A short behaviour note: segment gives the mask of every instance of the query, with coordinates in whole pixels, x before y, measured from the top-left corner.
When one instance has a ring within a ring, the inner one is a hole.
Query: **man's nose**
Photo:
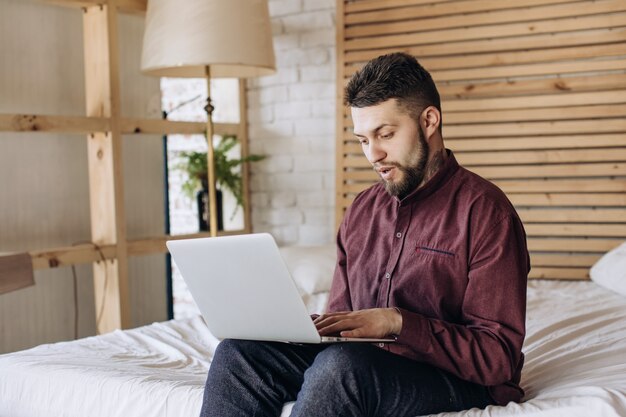
[[[371,141],[369,145],[368,149],[366,153],[366,156],[370,163],[374,164],[383,160],[384,160],[387,155],[385,151],[381,145],[376,141]]]

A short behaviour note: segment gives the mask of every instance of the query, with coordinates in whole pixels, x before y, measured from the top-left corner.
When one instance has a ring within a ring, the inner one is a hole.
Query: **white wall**
[[[86,139],[84,135],[0,133],[0,253],[66,246],[90,239],[90,220],[88,190]],[[82,14],[80,10],[46,5],[29,0],[0,0],[0,113],[85,115],[82,28]],[[74,338],[73,278],[70,267],[53,270],[35,271],[36,286],[0,296],[0,353],[16,350],[43,343]],[[163,234],[164,229],[161,140],[159,136],[125,137],[123,148],[127,225],[129,238]],[[160,117],[159,80],[139,75],[139,64],[143,19],[136,16],[120,16],[119,32],[122,99],[122,114],[131,117]],[[133,326],[166,319],[165,264],[163,255],[130,258],[131,316]],[[79,304],[79,337],[96,333],[91,265],[79,265],[77,269]]]
[[[281,244],[312,244],[327,243],[334,240],[335,98],[335,0],[269,0],[274,33],[274,43],[278,69],[276,75],[250,80],[247,86],[250,152],[268,155],[265,160],[251,165],[252,226],[255,232],[267,231],[273,234]]]

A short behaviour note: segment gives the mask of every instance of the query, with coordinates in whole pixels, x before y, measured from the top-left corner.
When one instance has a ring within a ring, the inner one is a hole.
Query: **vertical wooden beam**
[[[116,5],[114,0],[110,0],[106,5],[89,7],[85,9],[83,21],[84,27],[85,72],[86,88],[86,116],[110,118],[110,131],[103,133],[93,133],[88,136],[88,152],[92,241],[99,245],[116,245],[116,259],[98,262],[93,267],[94,277],[97,329],[98,333],[105,333],[117,329],[130,327],[130,311],[125,211],[124,206],[121,133],[120,126],[120,96]]]
[[[345,0],[336,0],[336,149],[335,154],[336,158],[335,205],[335,226],[338,231],[344,212],[343,203],[344,195],[344,122],[343,83],[345,60],[344,34],[345,8]]]
[[[240,144],[241,156],[243,159],[249,155],[247,112],[246,79],[239,79],[239,128],[238,139]],[[242,167],[242,189],[244,217],[244,233],[252,233],[251,218],[249,176],[249,163],[244,163]]]

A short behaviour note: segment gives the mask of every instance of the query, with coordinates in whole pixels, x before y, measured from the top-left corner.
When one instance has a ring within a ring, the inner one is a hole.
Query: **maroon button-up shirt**
[[[358,195],[346,213],[338,234],[338,261],[331,289],[328,311],[333,312],[376,308],[397,307],[402,314],[403,324],[397,342],[386,346],[391,352],[419,361],[426,362],[466,380],[488,386],[492,398],[501,406],[511,401],[519,402],[524,395],[519,383],[523,360],[521,350],[525,334],[526,288],[530,265],[524,229],[513,207],[502,191],[486,180],[458,165],[453,153],[448,150],[448,157],[442,167],[430,181],[400,201],[386,193],[382,184],[377,184]]]

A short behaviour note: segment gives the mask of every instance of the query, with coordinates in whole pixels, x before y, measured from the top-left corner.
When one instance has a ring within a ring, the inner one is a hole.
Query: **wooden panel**
[[[493,182],[503,191],[508,194],[541,192],[556,193],[626,193],[626,179],[607,179],[602,178],[594,180],[546,180],[542,179],[536,180],[525,180],[521,181],[511,180],[503,180]],[[346,183],[343,187],[344,193],[358,193],[371,186],[373,182]],[[621,218],[615,216],[616,220],[610,221],[621,221],[626,219],[626,212],[620,212]]]
[[[582,255],[578,254],[574,255],[564,254],[559,254],[555,255],[553,254],[535,253],[531,258],[531,264],[535,267],[565,266],[574,267],[580,267],[589,268],[602,256],[598,254],[592,255]]]
[[[623,223],[626,218],[626,208],[616,209],[586,209],[582,208],[566,209],[559,207],[555,209],[517,209],[518,214],[524,223],[543,222],[583,223]]]
[[[586,162],[621,161],[626,160],[626,148],[611,148],[607,149],[587,149],[575,150],[531,151],[475,152],[457,153],[456,157],[460,164],[469,167],[523,164],[553,164],[577,162]],[[358,156],[346,156],[345,166],[351,168],[370,168],[372,164],[364,157],[360,155]]]
[[[626,194],[622,193],[561,193],[529,193],[527,194],[511,194],[508,196],[512,203],[517,206],[530,207],[621,207],[626,207]],[[622,235],[626,238],[626,233]]]
[[[559,149],[602,148],[623,148],[626,144],[626,135],[622,134],[604,134],[600,135],[579,135],[545,136],[538,137],[534,136],[508,137],[503,137],[484,139],[450,139],[445,141],[447,148],[454,149],[457,156],[464,152],[487,151],[524,150]],[[337,150],[345,154],[353,154],[362,155],[361,145],[351,138],[346,140],[343,144],[343,148]]]
[[[440,96],[443,100],[470,99],[476,97],[487,97],[518,96],[551,94],[562,92],[573,92],[598,91],[620,89],[626,88],[626,77],[622,74],[616,74],[599,77],[578,76],[558,77],[559,76],[542,79],[524,79],[504,81],[490,81],[476,82],[476,80],[468,80],[464,82],[450,83],[445,83],[438,86]],[[348,81],[347,77],[343,83],[344,88]]]
[[[587,193],[583,194],[571,193],[562,193],[558,194],[544,193],[534,193],[532,194],[510,194],[509,198],[514,205],[523,206],[559,206],[588,207],[595,206],[599,207],[604,206],[612,207],[617,206],[626,206],[626,193],[599,193],[595,194]]]
[[[588,268],[557,268],[539,267],[537,268],[532,268],[528,277],[531,279],[552,279],[575,280],[589,280],[589,272]]]
[[[498,11],[496,7],[492,7],[489,13],[480,13],[434,17],[424,14],[423,8],[407,9],[384,13],[378,12],[371,15],[373,24],[367,24],[348,26],[344,35],[349,38],[417,32],[430,31],[439,31],[443,29],[460,28],[469,28],[479,26],[521,22],[531,22],[533,26],[537,20],[553,19],[619,12],[626,10],[626,6],[622,0],[610,0],[610,1],[579,3],[574,7],[570,4],[566,4]],[[396,22],[389,22],[388,16],[392,13]],[[403,20],[408,18],[415,18],[410,20]],[[376,20],[374,15],[378,15]],[[529,27],[529,31],[534,31]]]
[[[567,46],[584,46],[623,42],[626,30],[618,27],[608,29],[593,29],[576,32],[569,32],[552,34],[519,36],[510,38],[497,38],[493,39],[450,42],[442,44],[420,44],[395,47],[349,51],[345,51],[345,63],[362,63],[377,56],[391,52],[400,51],[424,58],[443,56],[458,55],[466,56],[468,50],[472,51],[471,58],[475,54],[488,52],[492,54],[493,63],[500,63],[500,55],[512,51],[517,54],[532,50],[549,48],[554,51]]]
[[[488,112],[480,111],[456,112],[451,112],[446,114],[446,126],[454,124],[486,123],[515,121],[516,122],[535,121],[558,120],[578,120],[588,118],[598,119],[611,118],[626,118],[626,104],[619,104],[593,105],[562,107],[527,109],[501,110],[492,110]]]
[[[578,60],[587,58],[610,57],[624,55],[626,51],[626,45],[620,44],[599,44],[560,48],[550,48],[534,50],[523,50],[510,52],[474,54],[470,56],[460,56],[428,57],[420,59],[420,63],[438,76],[439,80],[443,79],[440,70],[463,68],[486,68],[491,69],[496,66],[499,71],[501,66],[509,66],[517,64],[542,63],[563,60]],[[347,65],[343,75],[351,75],[363,66],[362,61],[354,64]],[[505,76],[511,76],[507,72]]]
[[[494,54],[477,54],[470,57],[453,57],[431,58],[423,62],[425,66],[430,64],[434,71],[442,69],[460,68],[467,67],[475,68],[480,67],[487,67],[520,64],[537,63],[541,63],[564,60],[578,60],[587,58],[610,57],[623,55],[626,51],[626,45],[611,43],[609,44],[585,45],[580,45],[572,47],[566,47],[531,50],[525,50],[510,52],[505,52]],[[607,36],[607,40],[611,40],[615,38]],[[507,72],[506,76],[511,76]],[[614,32],[608,32],[610,35]]]
[[[559,178],[586,177],[604,177],[617,175],[624,176],[626,171],[626,162],[618,163],[577,164],[563,165],[555,165],[521,166],[489,167],[476,167],[471,170],[488,179],[523,178],[542,178],[546,177]]]
[[[443,85],[438,89],[443,99],[455,98],[492,97],[507,95],[520,95],[551,94],[561,91],[579,92],[618,89],[624,89],[626,85],[626,76],[621,74],[616,75],[590,76],[563,77],[540,79],[523,79],[515,81],[479,82],[471,81],[457,84]]]
[[[394,8],[404,7],[412,5],[435,4],[450,1],[448,0],[372,0],[362,0],[360,1],[346,2],[345,7],[345,13],[348,14],[359,12],[375,10],[382,10]]]
[[[569,192],[586,193],[600,193],[607,192],[626,193],[626,178],[609,178],[587,179],[551,179],[527,179],[522,181],[514,180],[509,180],[493,181],[496,185],[508,194],[535,192],[565,193]]]
[[[526,224],[525,229],[528,236],[553,236],[562,237],[566,236],[595,237],[626,237],[626,225],[603,225],[557,224]]]
[[[432,4],[436,1],[388,0],[383,2],[376,0],[374,1],[367,1],[351,2],[346,5],[347,16],[344,22],[348,25],[360,23],[389,21],[410,19],[414,20],[423,18],[456,14],[484,12],[493,12],[497,10],[511,9],[548,4],[571,3],[573,0],[517,0],[513,2],[500,0],[470,1],[457,2],[452,8],[449,4]],[[367,12],[375,9],[375,12]]]
[[[604,177],[618,175],[623,177],[626,170],[626,163],[599,163],[597,164],[548,165],[528,166],[479,167],[471,169],[476,173],[490,180],[507,179],[522,179],[520,178],[536,179],[550,177],[555,178],[596,177]],[[372,169],[367,170],[349,170],[340,172],[343,176],[344,180],[365,181],[375,182],[380,178]]]
[[[626,103],[626,90],[614,90],[612,91],[597,91],[577,93],[571,93],[566,91],[562,91],[557,94],[548,94],[533,96],[499,97],[491,98],[465,99],[460,100],[450,99],[442,103],[442,110],[447,115],[453,112],[493,110],[516,109],[526,109],[571,106],[587,106],[604,104]]]
[[[541,20],[530,23],[497,24],[481,27],[460,28],[436,30],[420,33],[392,35],[350,39],[345,41],[345,50],[358,50],[363,49],[399,47],[408,45],[441,43],[465,40],[473,40],[493,38],[519,36],[532,34],[559,33],[580,30],[617,27],[624,26],[626,22],[626,13],[615,13],[600,16],[596,15],[564,19]],[[626,6],[620,0],[613,8],[624,10]]]
[[[558,239],[528,238],[528,247],[530,251],[573,252],[590,252],[601,253],[606,252],[618,246],[623,242],[623,240],[617,239],[583,239],[579,238],[563,239]]]
[[[626,146],[626,135],[622,134],[607,134],[605,135],[574,135],[552,136],[518,136],[511,138],[469,139],[452,139],[446,140],[446,146],[451,149],[454,149],[457,155],[463,152],[494,151],[519,150],[562,149],[597,148],[617,148]],[[362,155],[361,145],[357,143],[355,139],[350,138],[343,141],[337,151],[341,152],[345,155],[349,154]]]
[[[537,79],[522,79],[514,81],[502,81],[480,82],[470,81],[452,84],[444,84],[438,87],[442,100],[456,99],[497,97],[502,95],[517,96],[547,94],[553,94],[557,92],[581,92],[590,91],[621,90],[626,87],[626,76],[622,74],[608,75],[603,74],[602,77],[596,76],[578,76]],[[345,79],[344,85],[348,83]]]
[[[626,160],[626,147],[622,148],[594,149],[558,150],[511,151],[491,152],[477,152],[457,153],[457,159],[462,165],[469,166],[492,165],[535,164],[569,163],[615,161],[622,161]]]
[[[480,111],[452,112],[446,113],[445,124],[447,126],[459,124],[479,124],[499,122],[518,122],[535,121],[558,120],[578,120],[586,118],[600,119],[607,118],[626,118],[626,104],[610,104],[608,105],[593,105],[547,108],[503,110]],[[352,124],[351,118],[347,117],[344,120],[344,127],[351,128]]]
[[[588,268],[604,253],[626,240],[626,3],[618,0],[594,1],[525,0],[506,2],[492,0],[428,2],[404,0],[349,2],[338,11],[342,33],[338,43],[338,97],[351,75],[368,60],[385,53],[403,51],[417,56],[436,82],[442,99],[443,131],[446,146],[452,149],[462,165],[495,183],[508,195],[526,226],[533,267],[531,278],[588,279]],[[337,217],[338,221],[355,195],[379,180],[351,132],[350,111],[337,102]]]
[[[486,139],[451,139],[446,141],[447,146],[460,152],[467,151],[471,151],[492,150],[490,151],[525,149],[529,150],[552,149],[600,148],[613,147],[622,147],[626,145],[626,136],[623,134],[610,134],[594,135],[589,135],[540,136],[503,137]]]
[[[540,75],[580,73],[594,71],[607,71],[624,70],[626,67],[626,59],[602,59],[604,60],[584,61],[585,62],[578,61],[519,65],[497,66],[489,68],[476,68],[453,70],[447,70],[433,71],[432,76],[436,82],[465,80],[470,79],[476,80],[487,79],[498,79],[510,77],[526,77]]]
[[[600,122],[593,120],[539,122],[502,123],[471,125],[444,125],[444,134],[449,138],[459,138],[501,136],[513,136],[536,135],[546,134],[553,135],[589,133],[601,133],[626,132],[626,119],[611,119]]]

